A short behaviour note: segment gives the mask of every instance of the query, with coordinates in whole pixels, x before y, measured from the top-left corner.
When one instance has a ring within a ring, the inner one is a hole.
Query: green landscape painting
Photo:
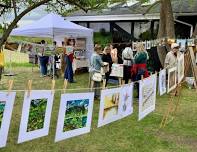
[[[47,103],[47,98],[44,98],[40,99],[35,99],[31,100],[30,107],[28,122],[27,127],[27,132],[33,131],[35,130],[42,129],[44,126],[45,115]]]
[[[4,109],[5,111],[5,106],[6,102],[4,101],[0,101],[0,128],[1,130],[1,126],[3,117]]]
[[[86,127],[87,121],[88,109],[89,103],[89,99],[85,99],[81,100],[77,100],[67,101],[67,102],[64,120],[64,125],[63,130],[64,132],[80,128]]]

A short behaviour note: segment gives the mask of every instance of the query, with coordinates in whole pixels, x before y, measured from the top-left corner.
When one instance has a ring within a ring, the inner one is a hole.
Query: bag
[[[92,79],[93,81],[100,82],[102,81],[102,74],[97,72],[93,74]]]
[[[0,67],[4,67],[4,54],[1,50],[0,55]]]

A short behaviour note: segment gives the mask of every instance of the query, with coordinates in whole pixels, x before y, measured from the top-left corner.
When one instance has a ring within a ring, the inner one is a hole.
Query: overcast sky
[[[39,19],[48,14],[44,9],[45,8],[44,6],[40,6],[40,7],[34,10],[27,14],[20,20],[18,24],[19,26],[23,26],[31,23],[34,21]],[[4,17],[0,17],[0,23],[5,22],[11,22],[9,21],[13,20],[13,15],[8,15],[6,16],[3,18]]]

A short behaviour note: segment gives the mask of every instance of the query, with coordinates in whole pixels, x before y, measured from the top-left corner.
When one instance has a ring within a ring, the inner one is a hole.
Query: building
[[[143,15],[150,6],[152,4],[146,4],[142,5],[142,4],[135,0],[131,0],[126,3],[116,3],[115,5],[111,6],[107,9],[104,9],[100,11],[90,11],[87,13],[80,11],[76,12],[65,18],[86,27],[94,29],[95,32],[99,32],[103,30],[107,32],[111,32],[113,36],[114,41],[124,41],[140,39],[144,38],[147,39],[155,39],[156,35],[159,25],[160,13],[160,3],[156,4],[146,15]],[[185,0],[172,0],[172,4],[175,20],[176,36],[180,38],[186,38],[190,37],[190,36],[193,31],[196,24],[197,12],[197,1]],[[155,3],[155,0],[152,0],[151,3]]]

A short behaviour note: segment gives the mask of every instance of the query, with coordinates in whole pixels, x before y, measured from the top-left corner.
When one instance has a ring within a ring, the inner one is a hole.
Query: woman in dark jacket
[[[102,60],[103,62],[107,62],[109,65],[109,70],[106,74],[105,72],[106,81],[106,85],[107,87],[107,83],[109,79],[111,72],[111,68],[113,63],[110,52],[111,50],[109,46],[106,46],[104,49],[103,55],[102,56]]]

